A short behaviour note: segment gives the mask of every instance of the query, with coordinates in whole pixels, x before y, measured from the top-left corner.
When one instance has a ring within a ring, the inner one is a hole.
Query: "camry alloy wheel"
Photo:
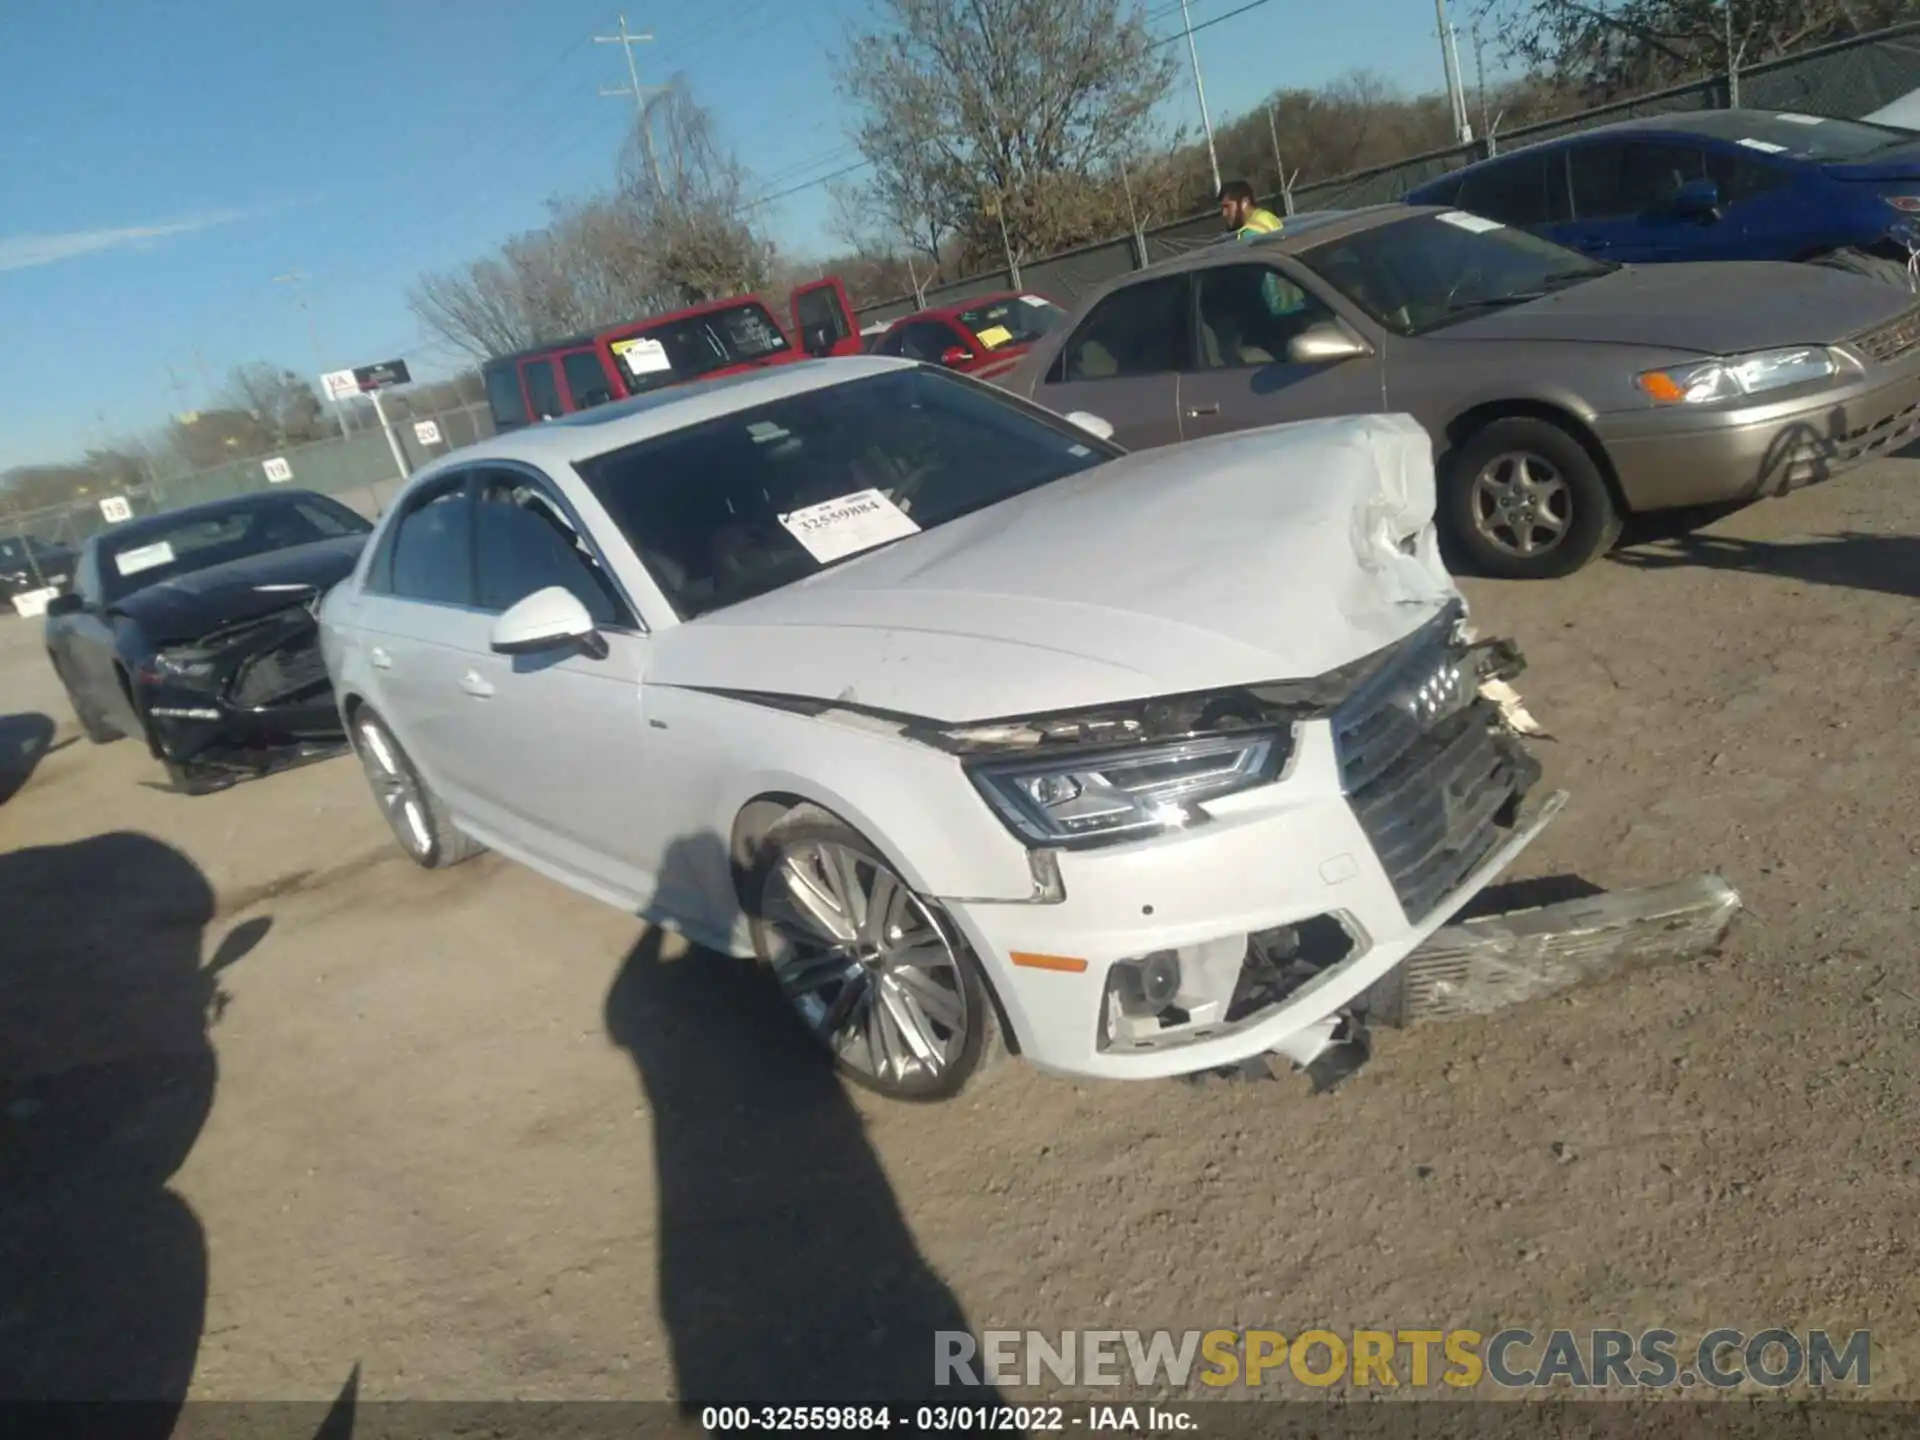
[[[828,840],[797,840],[781,848],[766,885],[763,914],[774,936],[772,967],[781,987],[806,1024],[844,1064],[890,1087],[930,1085],[944,1076],[964,1046],[969,1026],[969,1000],[954,947],[930,909],[888,865],[854,848]]]
[[[433,846],[433,832],[428,819],[425,797],[411,768],[397,753],[382,726],[365,720],[359,727],[359,753],[371,787],[397,839],[418,859],[429,856]]]
[[[1556,466],[1542,455],[1524,452],[1497,454],[1483,466],[1473,480],[1471,495],[1473,524],[1481,537],[1489,544],[1510,555],[1533,558],[1554,550],[1565,538],[1572,523],[1572,492]]]

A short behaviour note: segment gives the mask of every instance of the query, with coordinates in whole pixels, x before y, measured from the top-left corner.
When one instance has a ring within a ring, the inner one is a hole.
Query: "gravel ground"
[[[1920,1399],[1920,976],[1912,934],[1920,904],[1920,684],[1920,462],[1901,460],[1728,519],[1684,543],[1646,543],[1559,585],[1470,587],[1483,629],[1516,636],[1532,661],[1521,691],[1558,740],[1540,750],[1573,804],[1526,858],[1524,873],[1627,887],[1717,869],[1752,906],[1722,957],[1636,975],[1481,1021],[1380,1037],[1373,1062],[1339,1091],[1315,1097],[1302,1079],[1226,1086],[1079,1084],[1011,1066],[944,1108],[895,1107],[844,1090],[810,1058],[756,974],[662,942],[634,921],[490,856],[445,874],[418,873],[392,847],[351,760],[322,763],[200,800],[172,796],[135,746],[89,747],[77,733],[28,623],[0,624],[0,749],[46,753],[0,808],[0,1275],[0,1392],[329,1399],[357,1365],[362,1399],[919,1393],[935,1328],[1625,1327],[1873,1330],[1875,1399]]]

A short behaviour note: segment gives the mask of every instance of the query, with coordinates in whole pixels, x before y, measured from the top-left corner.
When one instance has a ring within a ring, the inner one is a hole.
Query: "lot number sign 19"
[[[132,519],[132,508],[128,500],[121,496],[103,497],[99,502],[99,507],[104,519],[110,523],[119,523]]]
[[[283,483],[292,479],[292,471],[290,463],[282,457],[272,457],[263,460],[262,466],[266,479],[271,483]]]

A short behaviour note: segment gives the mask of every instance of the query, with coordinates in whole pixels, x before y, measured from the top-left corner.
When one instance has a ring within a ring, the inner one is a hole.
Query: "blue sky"
[[[203,401],[234,364],[260,358],[307,373],[404,355],[424,374],[445,370],[455,357],[428,344],[403,299],[413,277],[482,254],[509,235],[539,224],[547,197],[588,192],[609,182],[631,104],[596,92],[626,82],[619,47],[591,40],[615,29],[619,0],[339,0],[299,10],[247,0],[17,0],[0,15],[0,466],[69,456],[95,440],[138,432]],[[830,56],[869,0],[628,0],[628,24],[657,38],[636,50],[644,84],[683,72],[765,194],[786,190],[858,160],[845,141]],[[1335,9],[1266,2],[1196,34],[1215,118],[1243,109],[1280,86],[1315,86],[1362,65],[1409,89],[1438,89],[1443,81],[1430,0],[1349,0]],[[770,232],[789,253],[829,249],[831,205],[823,185],[772,203]],[[1166,122],[1198,128],[1190,77],[1184,69],[1166,104]],[[1156,33],[1179,35],[1178,0],[1145,0]],[[1196,28],[1248,0],[1190,0]]]

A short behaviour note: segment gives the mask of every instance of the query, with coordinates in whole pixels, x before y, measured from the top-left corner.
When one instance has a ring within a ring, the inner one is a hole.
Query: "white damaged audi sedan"
[[[1163,1077],[1281,1057],[1309,1066],[1364,1025],[1367,993],[1510,862],[1564,797],[1529,801],[1541,773],[1514,729],[1510,645],[1476,640],[1434,545],[1431,443],[1410,418],[1368,415],[1245,432],[1138,455],[1121,452],[1091,415],[1065,419],[967,378],[897,360],[862,358],[795,364],[608,405],[459,451],[415,475],[384,516],[353,575],[324,599],[321,640],[349,734],[398,841],[419,864],[439,868],[486,846],[718,951],[761,960],[846,1074],[896,1098],[951,1096],[1003,1045],[1051,1071],[1116,1078]]]

